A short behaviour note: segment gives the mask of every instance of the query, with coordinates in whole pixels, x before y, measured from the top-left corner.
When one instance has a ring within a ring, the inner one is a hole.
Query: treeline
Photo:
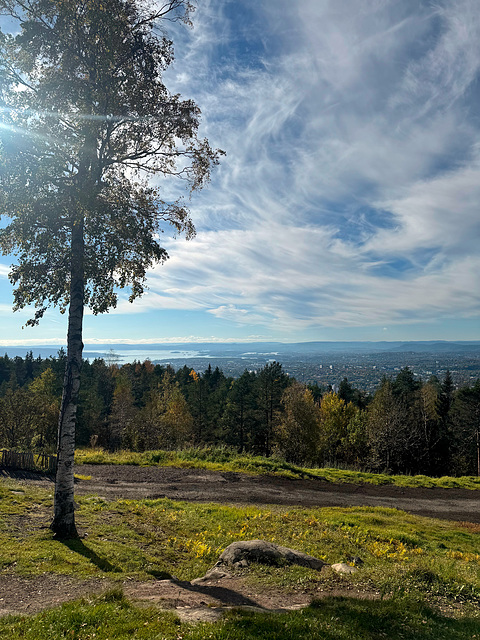
[[[170,366],[154,365],[149,361],[118,366],[108,364],[101,358],[83,364],[76,445],[133,450],[174,449],[190,445],[224,444],[241,451],[264,455],[280,455],[290,462],[310,466],[340,466],[398,473],[423,473],[429,475],[476,475],[480,467],[480,382],[456,389],[448,372],[442,381],[433,375],[428,381],[421,381],[406,367],[394,379],[384,378],[374,394],[369,396],[354,388],[344,378],[336,392],[313,385],[303,385],[288,376],[278,362],[269,363],[257,372],[245,371],[239,378],[226,377],[220,369],[209,366],[203,373],[186,366],[176,371]],[[24,358],[0,357],[0,447],[54,452],[65,358],[61,350],[56,358],[34,359],[31,353]]]

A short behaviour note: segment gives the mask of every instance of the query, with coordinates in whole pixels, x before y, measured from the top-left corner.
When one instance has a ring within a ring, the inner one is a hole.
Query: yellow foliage
[[[198,374],[192,368],[189,375],[196,384],[199,380],[200,379]]]

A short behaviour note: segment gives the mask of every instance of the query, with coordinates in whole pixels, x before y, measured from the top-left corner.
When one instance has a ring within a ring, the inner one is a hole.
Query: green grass
[[[161,640],[198,640],[203,639],[226,640],[378,640],[385,638],[392,640],[474,640],[480,637],[480,622],[472,618],[455,619],[444,617],[425,605],[403,600],[401,609],[395,601],[370,601],[340,598],[328,598],[301,611],[274,615],[261,613],[233,612],[217,623],[205,623],[194,626],[180,622],[174,614],[153,609],[140,609],[127,602],[120,592],[111,592],[93,601],[79,601],[30,617],[12,617],[0,620],[0,633],[11,640],[57,640],[68,638],[75,640]]]
[[[269,509],[175,502],[168,499],[148,500],[119,500],[112,502],[98,496],[78,496],[77,524],[80,530],[89,533],[87,538],[66,543],[54,540],[48,526],[51,517],[52,495],[46,491],[9,481],[0,483],[0,569],[26,575],[38,575],[44,572],[62,573],[84,577],[107,577],[119,581],[131,577],[144,580],[160,575],[170,574],[189,580],[202,575],[216,562],[221,551],[233,541],[260,538],[304,551],[332,563],[346,561],[351,557],[360,556],[364,562],[362,570],[350,577],[354,584],[369,585],[384,593],[393,593],[402,587],[405,592],[418,588],[427,595],[440,595],[480,603],[480,525],[463,526],[446,521],[419,517],[393,509],[368,507],[307,509],[276,506]],[[325,580],[335,580],[336,576],[328,576],[298,567],[281,570],[251,566],[251,573],[266,583],[288,588],[300,585],[316,587]]]
[[[68,542],[55,541],[48,527],[52,509],[52,492],[9,480],[0,482],[0,572],[33,578],[44,573],[106,579],[104,583],[120,585],[125,580],[152,580],[173,575],[186,581],[202,575],[215,563],[221,551],[234,540],[261,538],[307,552],[333,564],[359,555],[365,563],[355,575],[341,576],[328,569],[318,572],[300,567],[250,566],[243,575],[256,588],[309,594],[338,592],[358,594],[380,594],[381,600],[329,597],[303,611],[278,615],[268,614],[234,613],[221,622],[195,626],[181,625],[174,615],[133,606],[116,590],[99,599],[78,601],[31,617],[0,618],[0,636],[36,640],[63,638],[90,640],[134,638],[196,640],[201,638],[236,639],[373,639],[464,640],[480,636],[480,526],[454,523],[411,515],[394,509],[368,507],[311,509],[277,507],[263,508],[181,503],[168,500],[119,500],[112,502],[95,495],[78,497],[77,525],[87,538]]]
[[[406,487],[418,487],[461,488],[475,490],[480,490],[480,478],[472,476],[434,478],[422,475],[413,476],[380,474],[357,471],[327,468],[304,468],[290,464],[281,459],[241,454],[226,447],[209,447],[198,448],[194,447],[177,451],[151,451],[141,452],[123,451],[109,453],[101,449],[77,449],[75,456],[76,464],[120,464],[142,466],[170,466],[184,468],[199,468],[217,471],[243,472],[253,474],[267,474],[293,478],[319,478],[328,482],[333,482],[359,484],[364,483],[379,485],[392,485]]]

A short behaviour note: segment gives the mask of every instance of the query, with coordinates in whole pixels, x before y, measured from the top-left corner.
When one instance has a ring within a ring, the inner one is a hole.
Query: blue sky
[[[227,153],[208,188],[195,196],[190,205],[198,236],[189,242],[164,238],[171,259],[148,274],[149,292],[131,306],[124,297],[116,310],[102,316],[85,316],[85,342],[251,341],[480,339],[480,110],[480,14],[478,0],[261,0],[200,0],[192,29],[172,26],[177,58],[166,79],[170,90],[195,99],[202,110],[202,133]],[[0,308],[3,320],[0,344],[64,343],[67,319],[52,310],[37,328],[21,330],[29,311],[11,313],[11,286],[6,278],[11,259],[3,257],[0,264]]]

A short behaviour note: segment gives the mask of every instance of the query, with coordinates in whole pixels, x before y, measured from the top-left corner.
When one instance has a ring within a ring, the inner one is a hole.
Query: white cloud
[[[397,103],[403,106],[408,103],[418,109],[419,102],[422,106],[417,117],[427,114],[432,108],[437,109],[439,105],[449,109],[459,98],[462,98],[471,85],[476,82],[480,66],[480,22],[478,18],[478,3],[474,0],[455,0],[455,1],[439,3],[435,10],[435,17],[442,21],[444,28],[427,54],[418,60],[412,60],[407,67],[403,80],[403,100],[397,96]]]
[[[206,0],[197,7],[194,31],[175,30],[177,62],[167,76],[172,89],[197,100],[203,112],[201,134],[227,152],[208,189],[192,198],[191,209],[199,234],[192,242],[164,240],[171,260],[149,273],[150,291],[132,306],[122,298],[115,313],[134,314],[165,309],[203,311],[227,326],[247,325],[267,335],[271,329],[294,337],[299,330],[344,327],[436,322],[437,318],[474,317],[480,312],[480,263],[478,258],[480,182],[480,127],[476,116],[479,94],[476,84],[480,69],[480,17],[477,0],[441,0],[435,4],[413,0],[321,0],[246,2],[232,3]]]
[[[149,277],[153,289],[161,282],[169,291],[181,291],[180,305],[186,309],[203,308],[218,318],[240,324],[256,324],[290,333],[296,329],[320,326],[361,326],[429,319],[439,316],[468,317],[480,311],[480,261],[469,256],[449,261],[440,266],[431,266],[394,277],[378,275],[370,260],[352,247],[335,239],[332,231],[303,228],[274,226],[249,232],[236,231],[200,234],[198,241],[180,244],[171,261]]]
[[[235,337],[219,338],[213,335],[206,336],[185,335],[181,336],[167,337],[162,336],[143,339],[107,338],[85,338],[86,345],[105,344],[127,344],[131,345],[162,344],[203,343],[241,343],[262,342],[267,340],[267,336],[251,335],[243,338]]]
[[[246,337],[232,337],[220,338],[214,335],[200,336],[193,335],[168,337],[161,336],[142,339],[126,339],[122,337],[112,338],[96,337],[92,338],[87,335],[84,339],[86,347],[96,345],[139,345],[162,344],[205,343],[240,343],[263,342],[268,341],[268,336],[256,335],[250,335]],[[64,336],[56,338],[46,338],[24,339],[0,340],[0,347],[43,346],[49,345],[58,346],[66,344]]]
[[[440,254],[468,255],[477,253],[480,234],[480,219],[478,214],[480,199],[480,162],[439,175],[433,179],[413,183],[403,190],[403,195],[395,199],[378,203],[380,207],[389,210],[395,215],[397,226],[394,230],[380,230],[370,242],[367,248],[385,253],[400,253],[407,255],[421,248],[435,247]]]
[[[55,346],[65,344],[65,337],[48,338],[40,337],[28,339],[6,339],[0,340],[0,347],[17,346],[30,346],[51,345]]]
[[[4,303],[0,303],[0,314],[12,314],[13,306],[12,304]],[[15,313],[18,317],[26,316],[30,316],[34,314],[34,310],[27,308],[17,310]]]
[[[180,291],[177,296],[164,295],[153,291],[147,290],[141,298],[137,298],[133,303],[129,303],[127,295],[120,294],[117,307],[109,311],[109,315],[146,313],[152,310],[161,310],[197,309],[202,308],[202,305],[198,304],[191,300],[185,301]],[[89,315],[92,315],[90,311],[86,310]]]
[[[241,324],[267,324],[271,322],[273,318],[269,316],[262,315],[257,313],[253,313],[246,309],[236,307],[234,304],[231,303],[226,305],[222,305],[214,309],[208,309],[207,311],[216,317],[219,318],[232,321]]]
[[[471,255],[478,241],[478,171],[475,152],[480,139],[477,123],[466,116],[468,104],[462,103],[473,85],[480,62],[479,16],[474,2],[449,2],[434,6],[412,2],[349,2],[338,4],[314,1],[264,3],[272,38],[279,36],[278,55],[246,73],[233,69],[215,87],[213,103],[206,98],[208,118],[220,121],[219,144],[230,152],[213,192],[198,204],[200,230],[209,220],[208,204],[213,199],[216,212],[227,202],[235,203],[236,211],[224,209],[219,231],[200,232],[200,244],[173,250],[174,260],[164,268],[167,278],[175,277],[176,287],[206,306],[213,301],[212,315],[237,322],[248,322],[249,318],[286,327],[352,325],[431,319],[454,314],[466,317],[478,312],[478,280]],[[359,220],[359,208],[384,209],[389,228],[373,224],[355,238],[348,234],[350,224]],[[399,258],[412,260],[409,272],[382,273],[381,267]],[[470,283],[466,291],[460,282],[459,273]],[[187,260],[196,267],[185,270],[180,266]],[[209,228],[216,228],[215,211]],[[227,232],[228,224],[238,229]]]

